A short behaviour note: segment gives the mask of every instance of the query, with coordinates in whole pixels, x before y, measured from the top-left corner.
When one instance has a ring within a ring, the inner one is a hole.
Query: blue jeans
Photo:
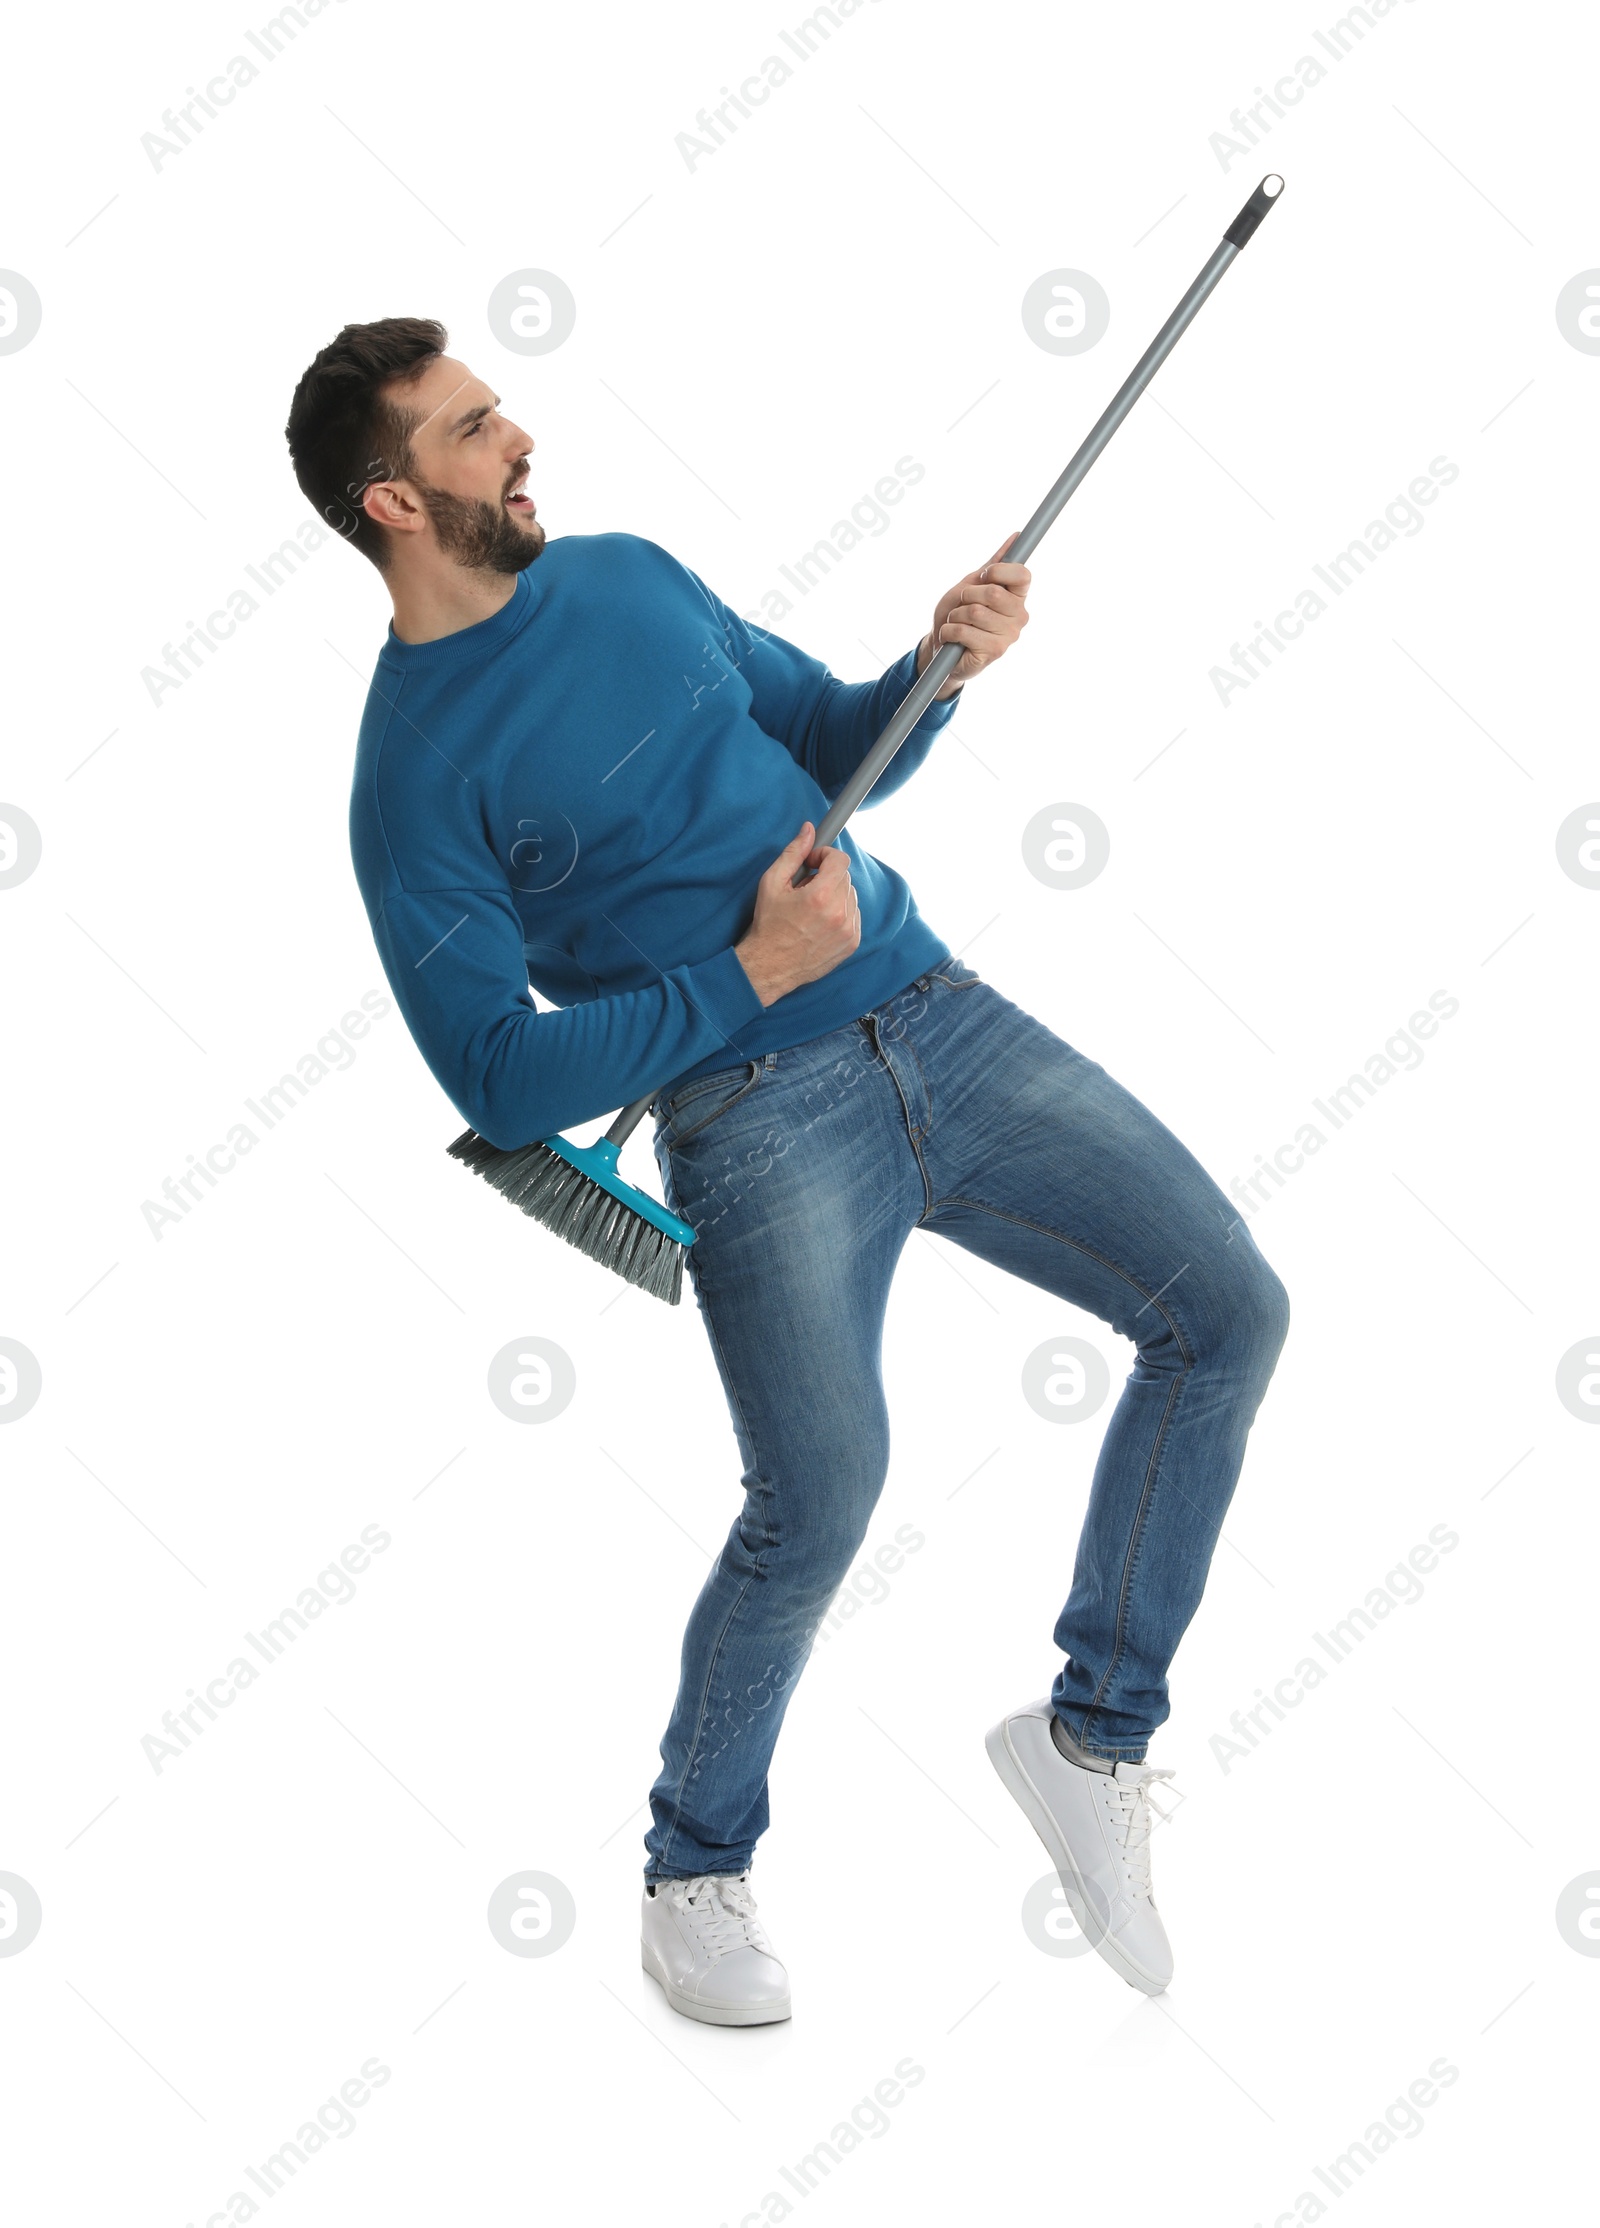
[[[1288,1328],[1287,1293],[1220,1189],[1174,1135],[1105,1071],[952,958],[875,1012],[816,1040],[699,1077],[658,1099],[655,1147],[668,1202],[698,1231],[688,1262],[743,1458],[744,1503],[694,1606],[683,1642],[680,1683],[651,1797],[647,1880],[743,1871],[768,1823],[767,1773],[783,1716],[820,1624],[857,1554],[886,1476],[890,1432],[880,1367],[882,1325],[894,1267],[912,1230],[926,1229],[1101,1318],[1138,1350],[1101,1444],[1069,1594],[1052,1636],[1065,1661],[1051,1688],[1054,1708],[1077,1743],[1104,1758],[1138,1760],[1169,1711],[1166,1671],[1199,1601],[1254,1418]]]

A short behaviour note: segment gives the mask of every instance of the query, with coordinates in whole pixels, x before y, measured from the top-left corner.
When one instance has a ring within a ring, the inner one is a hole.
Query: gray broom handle
[[[1222,240],[1004,557],[996,562],[1025,563],[1099,457],[1201,307],[1281,193],[1284,180],[1270,173],[1243,207]],[[965,646],[949,642],[937,650],[880,735],[832,803],[816,831],[815,846],[828,846],[865,798],[960,661]],[[605,1135],[612,1143],[622,1144],[651,1107],[653,1092],[622,1111]]]

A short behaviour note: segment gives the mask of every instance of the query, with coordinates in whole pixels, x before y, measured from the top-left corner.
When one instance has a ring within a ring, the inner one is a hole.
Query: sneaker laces
[[[709,1956],[717,1958],[747,1946],[766,1952],[770,1947],[758,1917],[752,1891],[745,1876],[704,1875],[671,1883],[670,1893],[676,1906],[689,1915],[699,1941]]]
[[[1150,1898],[1152,1893],[1150,1841],[1155,1827],[1147,1790],[1156,1783],[1173,1780],[1175,1773],[1173,1769],[1148,1767],[1140,1779],[1125,1781],[1108,1776],[1105,1783],[1114,1822],[1120,1826],[1120,1846],[1130,1889],[1137,1897]]]

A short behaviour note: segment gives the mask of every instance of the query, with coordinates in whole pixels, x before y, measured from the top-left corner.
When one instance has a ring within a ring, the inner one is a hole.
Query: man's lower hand
[[[831,971],[858,949],[861,932],[859,905],[850,874],[848,855],[839,848],[815,846],[815,824],[807,821],[762,877],[758,888],[752,925],[735,950],[764,1007],[790,991]],[[793,877],[803,868],[812,870],[810,879],[793,888]]]

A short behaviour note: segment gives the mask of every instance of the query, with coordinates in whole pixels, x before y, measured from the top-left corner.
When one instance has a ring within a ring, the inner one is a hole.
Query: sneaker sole
[[[1072,1914],[1091,1947],[1132,1987],[1151,1996],[1163,1994],[1168,1986],[1133,1963],[1112,1939],[1094,1913],[1084,1881],[1058,1823],[1010,1743],[1007,1721],[1003,1720],[985,1735],[985,1748],[1000,1779],[1034,1829],[1055,1866]]]
[[[792,2017],[791,1999],[786,1997],[778,2004],[732,2006],[710,2003],[686,1994],[664,1978],[652,1961],[648,1949],[641,1946],[641,1965],[644,1972],[660,1987],[670,2006],[681,2015],[702,2023],[728,2027],[756,2026],[786,2021]]]

